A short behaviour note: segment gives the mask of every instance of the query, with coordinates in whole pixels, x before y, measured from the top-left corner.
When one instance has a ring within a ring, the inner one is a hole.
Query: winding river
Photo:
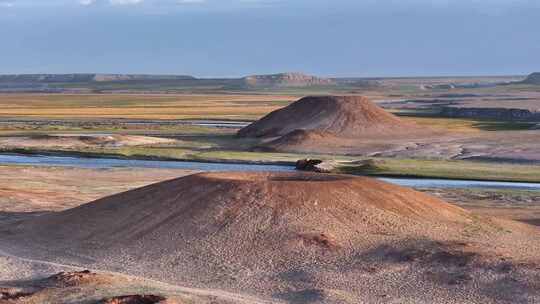
[[[179,161],[141,160],[118,159],[112,158],[89,158],[62,156],[31,155],[13,154],[0,154],[0,164],[34,165],[35,166],[63,166],[83,168],[150,168],[179,169],[205,171],[295,171],[294,166],[280,165],[244,164],[199,162]],[[415,178],[389,178],[386,177],[378,179],[391,183],[403,186],[418,188],[477,188],[500,189],[523,190],[535,190],[540,191],[540,183],[508,182],[486,181],[455,180],[449,179]]]

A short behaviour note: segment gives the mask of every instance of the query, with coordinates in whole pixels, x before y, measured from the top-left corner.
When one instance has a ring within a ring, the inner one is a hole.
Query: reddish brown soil
[[[126,296],[121,296],[115,297],[101,301],[100,304],[167,304],[171,302],[166,302],[166,298],[160,296],[150,295],[128,295]]]
[[[517,291],[531,299],[540,299],[534,280],[540,275],[534,266],[522,268],[520,264],[537,265],[540,237],[538,229],[518,223],[477,217],[460,208],[419,192],[368,178],[342,175],[325,175],[306,173],[237,173],[202,173],[164,182],[112,196],[72,209],[27,220],[7,230],[0,240],[10,247],[24,248],[40,259],[52,259],[64,263],[84,263],[100,269],[114,269],[177,284],[234,291],[259,296],[287,299],[300,299],[313,296],[313,303],[356,303],[354,299],[365,298],[376,304],[381,293],[406,302],[453,303],[468,303],[465,299],[488,303],[492,298],[502,296],[489,293],[492,284]],[[522,270],[500,274],[501,262]],[[466,295],[449,291],[455,284],[466,291]],[[518,287],[511,285],[514,279],[522,282]]]
[[[193,173],[192,171],[173,169],[162,169],[122,168],[102,170],[62,167],[0,166],[0,221],[8,219],[8,215],[30,215],[34,212],[42,212],[66,210],[97,199],[158,182]]]
[[[56,214],[42,216],[31,221],[25,227],[46,238],[57,237],[67,241],[109,241],[119,244],[124,240],[131,242],[139,241],[158,232],[162,235],[182,232],[182,237],[195,240],[226,231],[227,227],[242,228],[267,223],[258,233],[257,238],[280,238],[287,240],[303,234],[321,230],[321,220],[328,223],[327,231],[336,236],[336,241],[349,238],[351,233],[362,226],[368,231],[387,229],[408,233],[416,231],[417,225],[427,224],[435,226],[469,221],[469,212],[425,194],[368,178],[339,175],[321,175],[306,173],[202,173],[164,182],[116,195]],[[284,229],[278,234],[269,233],[275,229]]]
[[[99,275],[88,270],[83,271],[75,272],[61,272],[50,277],[46,280],[48,284],[60,287],[69,287],[90,284],[101,284],[108,283],[112,281],[112,277],[105,275]]]
[[[50,300],[50,295],[56,292],[63,294],[65,292],[70,293],[74,290],[80,291],[89,288],[94,289],[105,286],[109,287],[114,285],[118,286],[122,283],[126,281],[123,277],[118,277],[111,275],[99,274],[87,270],[75,272],[61,272],[44,279],[39,279],[33,278],[28,281],[16,281],[7,283],[14,286],[0,288],[0,303],[4,304],[23,304],[46,303],[64,303],[61,296],[57,296]]]
[[[305,97],[286,107],[273,112],[239,131],[237,136],[244,137],[260,137],[264,138],[263,142],[257,146],[254,150],[306,153],[368,154],[380,151],[400,149],[412,142],[421,141],[441,135],[428,128],[419,126],[412,122],[403,120],[381,108],[367,98],[358,96],[321,96],[317,97]]]
[[[30,296],[34,293],[33,292],[25,291],[22,290],[17,288],[0,288],[0,303],[3,304],[7,304],[14,303],[15,300],[19,300]]]
[[[326,132],[319,131],[313,130],[303,130],[299,129],[291,132],[274,140],[265,146],[272,146],[276,147],[285,146],[293,146],[302,145],[308,143],[320,143],[327,140],[336,138],[333,134]]]

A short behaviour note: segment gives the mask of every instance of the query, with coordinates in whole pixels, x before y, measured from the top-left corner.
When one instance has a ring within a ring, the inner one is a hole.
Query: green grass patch
[[[404,119],[413,121],[421,125],[442,130],[459,132],[476,131],[517,131],[533,129],[538,123],[534,122],[501,121],[485,119],[450,118],[437,116],[438,114],[426,111],[422,111],[418,112],[414,110],[410,110],[402,112],[394,112]]]
[[[460,160],[429,160],[407,159],[378,159],[361,164],[349,164],[345,163],[337,170],[342,173],[365,175],[408,177],[435,178],[473,180],[509,181],[532,182],[540,182],[540,166],[489,162],[464,161]]]
[[[493,121],[478,121],[473,124],[473,127],[486,131],[511,131],[530,130],[534,128],[538,123],[520,122],[515,122]]]
[[[233,145],[229,146],[221,146],[218,139],[210,137],[196,141],[180,143],[170,146],[146,146],[111,148],[100,147],[92,148],[62,149],[49,149],[45,150],[28,148],[16,149],[4,149],[3,152],[34,154],[48,154],[75,155],[91,157],[113,157],[143,159],[224,162],[280,164],[294,164],[297,160],[305,158],[333,160],[338,163],[335,173],[360,175],[451,179],[526,182],[540,182],[540,166],[531,164],[519,164],[457,160],[431,160],[388,158],[374,158],[368,159],[359,157],[318,154],[310,154],[255,152],[247,150],[234,149]],[[237,141],[238,146],[250,144]]]

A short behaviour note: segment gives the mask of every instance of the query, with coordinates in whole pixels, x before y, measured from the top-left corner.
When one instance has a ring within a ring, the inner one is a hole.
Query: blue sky
[[[536,0],[0,0],[0,73],[69,73],[74,72],[188,74],[203,77],[227,77],[287,71],[300,71],[325,76],[402,76],[523,74],[540,70],[540,1]]]

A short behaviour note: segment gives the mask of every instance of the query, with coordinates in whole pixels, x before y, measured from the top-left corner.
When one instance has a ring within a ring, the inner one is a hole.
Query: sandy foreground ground
[[[436,300],[448,297],[447,303],[533,303],[540,298],[537,288],[540,280],[533,279],[539,275],[533,268],[497,261],[493,269],[469,267],[459,267],[443,265],[441,269],[433,269],[433,273],[419,272],[415,263],[423,264],[422,251],[418,253],[414,248],[420,244],[413,242],[398,252],[389,251],[390,258],[399,260],[398,262],[369,263],[353,266],[363,271],[356,273],[344,273],[344,278],[360,280],[371,278],[364,286],[380,290],[377,284],[385,284],[384,294],[375,294],[367,301],[354,300],[354,296],[337,290],[320,289],[303,290],[302,286],[312,285],[308,277],[302,278],[302,272],[288,274],[297,281],[299,292],[283,295],[286,303],[443,303]],[[0,226],[32,216],[69,209],[94,200],[124,191],[194,173],[183,170],[139,169],[89,169],[0,166]],[[127,277],[122,274],[98,271],[99,275],[113,276],[113,283],[102,284],[98,281],[62,289],[44,279],[60,272],[80,271],[84,269],[67,265],[61,261],[57,264],[46,261],[27,259],[9,254],[17,251],[17,248],[7,248],[5,253],[0,243],[0,288],[18,288],[38,290],[36,294],[24,301],[5,303],[59,303],[45,300],[61,296],[57,292],[63,292],[74,300],[61,303],[101,303],[99,299],[128,294],[153,294],[166,295],[169,303],[270,303],[270,299],[248,296],[232,287],[233,293],[224,292],[222,288],[214,286],[194,286],[202,289],[173,286],[137,277]],[[461,203],[462,206],[479,214],[486,214],[509,218],[527,219],[534,225],[534,216],[539,214],[533,202],[521,204],[521,209],[508,207],[500,202],[508,202],[508,197],[495,198],[487,202],[477,199],[472,203]],[[423,302],[413,301],[399,301],[399,294],[415,286],[414,280],[425,281],[434,281],[420,290],[415,297],[427,299]],[[469,193],[449,192],[429,191],[453,203],[471,199]],[[477,282],[483,283],[489,281],[494,283],[483,287],[485,294],[476,298]],[[456,246],[472,246],[468,250],[477,250],[473,244],[451,244],[451,254]],[[420,260],[410,265],[401,261],[410,258]],[[80,302],[80,297],[88,297],[96,302]],[[447,253],[443,247],[443,252],[437,247],[435,255]],[[531,256],[535,254],[520,251],[520,255]],[[425,251],[430,252],[432,244],[428,242]],[[332,283],[338,285],[343,283],[337,279]],[[470,276],[483,278],[478,282]],[[444,282],[446,288],[440,288],[439,283]],[[522,244],[517,247],[521,250],[526,247]],[[271,303],[281,303],[274,298]],[[325,302],[324,297],[334,299]],[[515,240],[521,244],[525,239]],[[474,284],[465,283],[472,280]],[[326,278],[326,274],[319,277]],[[342,302],[338,299],[347,299]]]
[[[166,298],[166,303],[172,304],[189,303],[214,303],[218,304],[237,303],[268,303],[260,299],[228,293],[220,290],[209,290],[179,287],[137,277],[132,277],[117,273],[92,270],[94,279],[72,285],[55,282],[51,278],[60,273],[74,275],[88,268],[64,264],[25,258],[5,252],[0,243],[0,303],[60,303],[80,303],[83,298],[85,303],[100,303],[104,299],[125,295],[159,294]],[[17,166],[0,166],[0,220],[0,224],[6,224],[30,217],[72,208],[96,199],[161,181],[195,173],[187,170],[125,169],[82,169],[62,167],[53,168]]]
[[[18,257],[0,250],[0,293],[0,304],[17,304],[27,303],[31,304],[58,303],[92,303],[115,304],[119,303],[132,304],[158,303],[169,304],[195,303],[200,304],[265,304],[270,302],[253,297],[230,293],[220,290],[188,288],[171,285],[156,281],[112,272],[94,270],[90,271],[86,268]],[[133,298],[131,302],[126,299],[126,302],[113,302],[122,298]],[[151,299],[157,299],[153,303]]]
[[[65,167],[58,167],[0,166],[0,212],[4,213],[58,211],[78,206],[96,199],[154,183],[194,173],[195,171],[167,169],[126,169],[122,168],[114,169],[85,169]]]
[[[81,135],[65,134],[63,135],[42,135],[15,137],[10,137],[0,138],[0,146],[7,148],[15,148],[19,147],[32,148],[39,148],[43,149],[50,148],[77,148],[100,147],[112,147],[135,146],[139,146],[161,144],[168,144],[175,143],[175,140],[148,136],[124,135],[115,134],[113,135]]]

